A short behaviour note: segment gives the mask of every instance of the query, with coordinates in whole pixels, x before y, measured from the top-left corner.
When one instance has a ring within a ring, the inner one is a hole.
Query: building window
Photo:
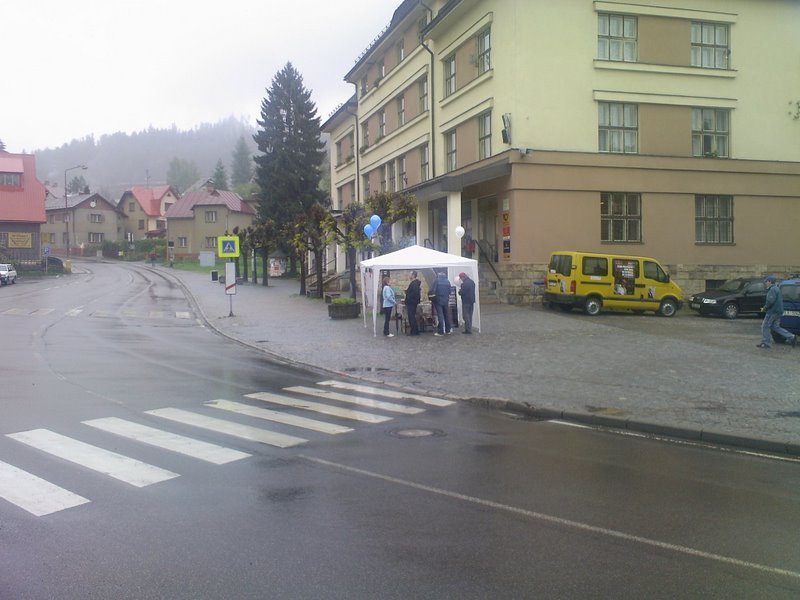
[[[420,148],[420,180],[423,182],[429,180],[429,148],[427,143]]]
[[[393,160],[386,164],[386,176],[388,187],[388,192],[394,192],[397,190],[396,183],[396,166],[394,162]]]
[[[384,77],[385,77],[386,72],[385,67],[385,62],[384,58],[381,58],[378,63],[378,81],[379,81]]]
[[[366,76],[364,76],[361,81],[361,95],[363,96],[367,94],[368,90],[368,80]]]
[[[424,112],[428,110],[428,84],[427,79],[422,79],[419,83],[419,102],[420,112]]]
[[[187,248],[188,246],[188,238],[186,237],[178,237],[178,246],[182,248]]]
[[[636,17],[610,14],[598,14],[598,45],[597,58],[601,60],[637,62],[637,22]]]
[[[728,69],[730,52],[729,45],[729,32],[728,25],[704,22],[692,22],[691,31],[691,66],[716,69]]]
[[[489,157],[492,155],[491,148],[491,112],[486,112],[478,117],[479,141],[479,159],[484,159]]]
[[[0,173],[0,186],[5,187],[20,187],[20,174],[16,173]]]
[[[734,243],[733,232],[733,196],[696,195],[695,203],[696,243],[711,244],[730,244]]]
[[[636,104],[598,102],[599,114],[599,152],[625,153],[638,153],[638,108]]]
[[[397,60],[398,64],[403,61],[405,57],[404,40],[402,37],[397,45]]]
[[[405,101],[404,96],[400,96],[397,100],[397,108],[398,118],[397,122],[399,128],[405,124]]]
[[[369,137],[369,124],[370,123],[366,122],[362,124],[362,134],[363,148],[367,148],[370,142]]]
[[[729,111],[725,109],[695,108],[692,111],[692,156],[721,157],[727,158],[729,154]]]
[[[641,197],[639,193],[605,192],[601,194],[601,242],[641,242]]]
[[[491,69],[491,31],[489,27],[478,34],[476,39],[477,61],[477,65],[479,74],[483,74]]]
[[[382,193],[387,191],[387,165],[384,165],[384,167],[380,169],[380,180],[379,184],[380,186],[380,190]]]
[[[456,58],[454,53],[444,60],[444,93],[445,97],[453,94],[456,90]]]
[[[456,169],[457,165],[457,155],[456,132],[454,129],[445,134],[446,160],[446,169],[448,172]]]
[[[338,166],[342,164],[342,140],[338,140],[335,145],[336,161],[336,165]]]
[[[145,221],[143,220],[138,220],[138,230],[140,230],[140,231],[145,229]]]
[[[216,249],[217,247],[217,239],[214,235],[213,237],[206,237],[205,240],[205,247],[208,248]]]
[[[381,109],[378,114],[378,133],[376,141],[382,139],[386,134],[386,117],[385,110]]]
[[[89,221],[92,223],[103,223],[104,221],[104,214],[99,214],[93,213],[89,215]]]
[[[104,233],[96,233],[88,232],[88,242],[91,244],[99,244],[103,243],[104,237]]]
[[[371,192],[370,183],[370,179],[369,175],[364,175],[363,178],[363,182],[364,198],[366,198],[370,197]]]
[[[398,177],[399,189],[401,190],[405,189],[407,183],[406,166],[406,159],[405,155],[398,158]]]
[[[136,212],[135,211],[135,202],[129,202],[128,209],[130,213]]]
[[[217,222],[217,212],[215,211],[205,211],[205,222],[208,223],[213,223]]]

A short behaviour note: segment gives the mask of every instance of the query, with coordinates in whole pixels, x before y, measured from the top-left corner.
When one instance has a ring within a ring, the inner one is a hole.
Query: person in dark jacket
[[[464,334],[471,334],[473,309],[475,301],[475,282],[463,272],[458,274],[461,281],[460,294],[462,301],[462,314],[464,321]]]
[[[405,300],[407,316],[410,327],[410,335],[414,336],[419,335],[419,330],[417,316],[417,308],[421,299],[421,283],[418,277],[417,271],[412,271],[410,275],[411,280],[405,292]]]
[[[783,338],[794,347],[797,342],[797,336],[792,334],[780,326],[780,319],[783,313],[783,302],[781,293],[779,288],[776,284],[776,277],[772,275],[768,275],[765,279],[768,289],[765,304],[762,310],[765,314],[762,324],[762,341],[756,347],[767,349],[771,347],[772,338],[771,331]]]
[[[437,332],[433,335],[440,336],[452,333],[452,329],[449,312],[449,298],[451,286],[444,272],[439,272],[433,286],[431,297],[436,312],[438,321],[437,326]]]

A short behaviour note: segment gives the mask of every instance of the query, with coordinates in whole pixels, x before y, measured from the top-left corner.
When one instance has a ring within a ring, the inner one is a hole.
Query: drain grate
[[[416,428],[400,428],[396,429],[392,429],[387,432],[390,436],[405,439],[409,439],[427,437],[440,437],[446,435],[443,431],[438,429]]]

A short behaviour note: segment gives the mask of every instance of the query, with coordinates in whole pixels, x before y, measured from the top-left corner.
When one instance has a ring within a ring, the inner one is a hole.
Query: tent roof
[[[475,260],[415,245],[387,254],[361,261],[361,267],[384,269],[411,269],[431,267],[462,267],[473,266],[477,264]]]

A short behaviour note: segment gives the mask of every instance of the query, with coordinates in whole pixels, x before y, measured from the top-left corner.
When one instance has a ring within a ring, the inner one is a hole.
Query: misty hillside
[[[220,158],[230,179],[232,156],[237,142],[242,135],[254,155],[258,152],[252,137],[255,131],[248,123],[230,117],[215,124],[204,124],[188,131],[181,131],[174,127],[169,129],[150,129],[131,134],[119,132],[96,139],[92,136],[73,141],[58,148],[35,151],[38,180],[56,186],[59,191],[64,187],[64,169],[83,164],[88,166],[87,171],[71,171],[68,177],[82,176],[93,191],[114,202],[118,201],[124,191],[134,185],[165,185],[170,162],[175,158],[194,163],[202,177],[211,177]]]

